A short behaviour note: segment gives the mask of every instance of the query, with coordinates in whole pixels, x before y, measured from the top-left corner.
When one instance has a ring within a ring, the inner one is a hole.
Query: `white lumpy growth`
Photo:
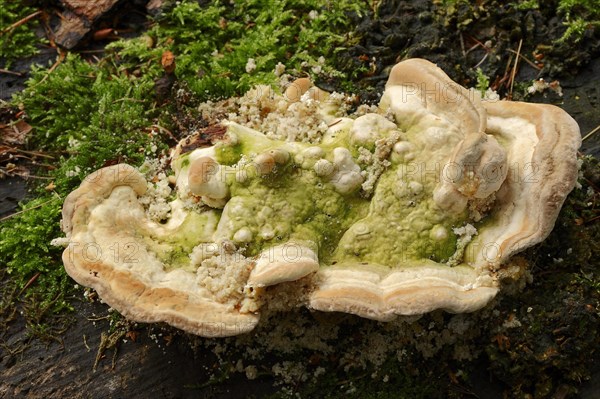
[[[190,167],[188,177],[188,183],[190,191],[193,195],[201,196],[202,200],[209,206],[217,208],[222,208],[225,204],[229,196],[229,188],[225,181],[224,172],[221,165],[212,158],[206,156],[197,159],[193,161]]]
[[[391,131],[397,130],[396,124],[387,119],[383,116],[378,114],[370,113],[359,117],[355,120],[350,132],[351,134],[351,140],[354,145],[373,145],[378,138],[385,137]]]
[[[337,191],[343,194],[348,194],[358,189],[361,185],[363,181],[360,167],[355,163],[349,150],[342,147],[338,147],[333,150],[333,162],[335,171],[331,177],[331,182]]]
[[[234,241],[242,243],[248,243],[252,241],[253,235],[250,229],[246,227],[243,227],[237,231],[236,232],[233,237]]]
[[[398,180],[393,189],[395,196],[399,199],[408,198],[412,198],[416,197],[423,192],[423,185],[416,181],[410,181]]]
[[[435,241],[441,242],[446,240],[448,237],[448,231],[444,226],[440,225],[435,225],[430,231],[430,238]]]
[[[461,212],[466,208],[468,200],[477,199],[484,199],[489,197],[499,190],[506,177],[508,172],[506,151],[492,135],[482,134],[480,135],[469,135],[459,144],[450,160],[442,171],[442,179],[434,191],[434,201],[441,208],[453,212]]]
[[[414,152],[414,145],[407,141],[399,141],[393,146],[393,150],[391,156],[392,161],[399,162],[404,162],[413,160],[415,157]]]
[[[315,163],[313,168],[315,172],[318,176],[324,177],[329,176],[334,172],[334,166],[332,163],[325,159],[321,159],[316,162]]]
[[[312,146],[303,150],[298,154],[294,158],[295,162],[300,165],[304,169],[308,169],[312,168],[315,164],[317,162],[325,156],[325,153],[323,149],[317,146]]]

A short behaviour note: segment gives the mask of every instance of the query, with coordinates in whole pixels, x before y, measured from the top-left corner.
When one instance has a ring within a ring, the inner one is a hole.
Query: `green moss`
[[[525,11],[530,10],[534,10],[539,9],[539,4],[538,0],[522,0],[515,2],[511,3],[511,6],[518,10]]]
[[[107,161],[117,154],[127,153],[128,157],[138,152],[139,144],[135,149],[130,145],[141,137],[142,129],[151,125],[152,116],[156,116],[156,109],[152,104],[154,83],[151,75],[140,79],[133,77],[109,64],[93,65],[71,53],[62,64],[51,73],[39,68],[35,68],[26,90],[15,97],[14,101],[24,108],[35,130],[29,141],[30,146],[47,151],[63,151],[76,147],[71,156],[78,157],[76,162],[81,168],[83,157],[88,157],[91,164]],[[72,145],[75,139],[81,146]],[[90,153],[82,155],[88,148]]]
[[[58,312],[71,308],[66,299],[72,288],[72,283],[65,273],[61,261],[61,250],[50,245],[50,240],[61,235],[59,226],[61,199],[57,196],[44,196],[30,201],[24,206],[19,215],[2,222],[0,230],[0,266],[8,275],[12,284],[22,294],[22,298],[35,298],[36,314],[41,308],[51,312]],[[4,297],[11,288],[2,286]]]
[[[187,83],[189,88],[201,98],[222,98],[243,93],[257,83],[271,84],[277,80],[273,72],[276,64],[281,61],[290,69],[302,70],[302,61],[315,66],[320,56],[327,58],[338,47],[344,45],[347,38],[344,34],[351,26],[351,14],[357,15],[365,11],[367,5],[346,0],[327,5],[315,0],[283,0],[268,2],[256,0],[234,3],[215,1],[201,6],[198,2],[186,1],[178,2],[174,7],[163,14],[148,34],[157,43],[153,52],[156,56],[163,50],[170,50],[175,54],[177,66],[176,71],[177,77]],[[118,51],[129,64],[139,63],[148,57],[148,50],[143,43],[133,41],[114,44],[110,47]],[[255,59],[256,67],[251,73],[247,73],[246,66],[249,58]],[[336,73],[327,63],[323,66],[326,72]]]
[[[55,184],[54,193],[50,194],[40,187],[37,192],[38,197],[23,206],[21,213],[8,220],[0,231],[0,255],[13,283],[22,286],[35,274],[40,272],[38,289],[28,289],[26,295],[41,295],[40,306],[52,302],[52,311],[59,311],[67,307],[65,298],[68,293],[69,280],[64,272],[59,249],[50,246],[50,241],[62,235],[59,222],[62,199],[79,184],[86,175],[108,163],[123,162],[138,164],[144,159],[145,151],[153,140],[144,129],[152,124],[151,116],[155,114],[151,101],[153,82],[149,79],[132,82],[130,78],[108,63],[92,65],[75,55],[69,55],[66,60],[51,73],[39,68],[34,68],[26,90],[18,94],[13,101],[25,110],[34,129],[30,135],[28,144],[32,149],[45,151],[53,155],[55,166],[46,176]]]
[[[480,69],[482,68],[477,68],[476,75],[477,80],[476,89],[481,93],[482,97],[485,96],[486,91],[489,89],[490,81],[488,76],[484,74],[484,72]]]
[[[36,12],[35,8],[24,6],[21,1],[11,0],[0,0],[0,64],[4,64],[4,68],[9,69],[16,60],[36,54],[39,50],[39,45],[48,41],[37,37],[35,33],[35,29],[39,24],[37,19],[33,19],[12,29],[11,26],[26,17]]]
[[[600,27],[600,0],[559,0],[559,4],[557,10],[564,18],[564,24],[567,28],[561,39],[562,42],[569,40],[576,42],[580,41],[587,30],[594,30]]]
[[[38,67],[34,68],[26,89],[14,97],[13,102],[25,110],[33,129],[28,139],[28,146],[32,149],[50,154],[54,162],[52,169],[40,170],[38,174],[46,174],[54,185],[54,193],[50,194],[40,187],[36,189],[38,197],[23,206],[21,213],[11,218],[0,230],[0,256],[11,277],[11,283],[22,287],[33,275],[39,272],[39,283],[26,290],[26,295],[39,295],[39,307],[52,303],[50,311],[59,312],[67,307],[66,302],[70,284],[62,266],[59,249],[50,247],[50,241],[62,235],[59,225],[62,201],[70,191],[77,187],[85,176],[107,164],[123,162],[139,165],[146,155],[146,150],[156,139],[146,131],[152,124],[152,117],[158,114],[152,103],[153,93],[153,83],[151,75],[143,79],[132,78],[109,62],[93,65],[71,53],[52,73]],[[156,142],[158,146],[164,148],[164,144]]]

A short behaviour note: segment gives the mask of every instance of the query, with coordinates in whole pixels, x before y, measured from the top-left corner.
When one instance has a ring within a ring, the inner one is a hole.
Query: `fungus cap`
[[[141,200],[150,184],[137,169],[124,164],[104,168],[92,174],[64,201],[62,227],[70,243],[62,255],[67,273],[81,284],[95,288],[103,300],[130,319],[146,322],[164,322],[201,336],[229,336],[249,331],[257,324],[264,302],[282,300],[276,295],[279,285],[297,291],[297,303],[273,307],[279,309],[300,304],[321,311],[342,311],[381,321],[441,309],[453,312],[470,312],[485,306],[498,292],[497,272],[507,264],[513,254],[543,240],[551,231],[562,203],[575,184],[578,172],[576,156],[581,140],[577,124],[565,112],[554,106],[503,101],[485,103],[476,92],[460,87],[432,63],[414,58],[393,67],[377,114],[332,125],[320,143],[284,142],[232,122],[224,123],[227,132],[209,146],[186,152],[182,143],[174,152],[173,166],[178,198],[170,203],[170,219],[164,224],[150,219]],[[239,175],[252,159],[261,165],[261,173]],[[200,196],[210,207],[185,205],[189,197]],[[371,193],[361,189],[364,180],[373,183]],[[311,82],[300,81],[303,94],[311,87]],[[394,121],[382,119],[391,112]],[[221,153],[235,154],[220,160]]]
[[[222,336],[235,335],[251,330],[257,324],[258,318],[255,314],[241,314],[230,307],[212,300],[208,291],[195,283],[195,274],[178,269],[168,271],[147,247],[146,243],[138,237],[138,233],[160,228],[147,220],[138,197],[146,191],[147,181],[135,168],[125,164],[119,164],[96,171],[83,181],[79,188],[68,195],[63,206],[63,227],[70,244],[65,250],[62,257],[67,273],[80,284],[94,288],[103,301],[130,319],[142,322],[166,322],[174,326],[201,336]]]

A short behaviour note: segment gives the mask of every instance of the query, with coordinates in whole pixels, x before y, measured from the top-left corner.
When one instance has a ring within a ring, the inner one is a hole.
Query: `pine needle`
[[[515,62],[512,71],[510,81],[509,99],[512,99],[514,81],[518,67],[518,63],[520,56],[521,49],[523,41],[522,38],[519,42],[519,45],[516,53]]]
[[[600,125],[599,125],[596,127],[591,131],[585,135],[582,139],[582,141],[583,141],[590,137],[594,134],[600,130]]]

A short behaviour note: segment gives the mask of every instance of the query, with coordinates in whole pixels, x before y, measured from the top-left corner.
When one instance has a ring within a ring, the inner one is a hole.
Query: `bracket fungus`
[[[576,154],[581,140],[578,126],[570,116],[555,106],[504,101],[484,102],[477,92],[461,87],[431,62],[412,58],[394,66],[378,108],[362,115],[345,115],[335,106],[334,95],[309,96],[311,83],[302,79],[290,101],[284,94],[270,100],[283,110],[323,98],[316,111],[329,128],[320,136],[298,141],[266,134],[232,121],[221,121],[223,133],[204,148],[188,149],[183,141],[173,153],[171,164],[176,188],[167,220],[152,220],[141,198],[152,185],[137,168],[121,164],[94,172],[64,201],[62,226],[69,243],[63,255],[66,270],[78,283],[95,288],[102,299],[127,317],[142,322],[164,322],[201,336],[229,336],[253,330],[263,310],[306,306],[314,310],[346,312],[381,321],[443,309],[452,312],[472,312],[484,306],[499,292],[499,281],[513,254],[543,240],[551,231],[563,201],[574,186],[578,172]]]

